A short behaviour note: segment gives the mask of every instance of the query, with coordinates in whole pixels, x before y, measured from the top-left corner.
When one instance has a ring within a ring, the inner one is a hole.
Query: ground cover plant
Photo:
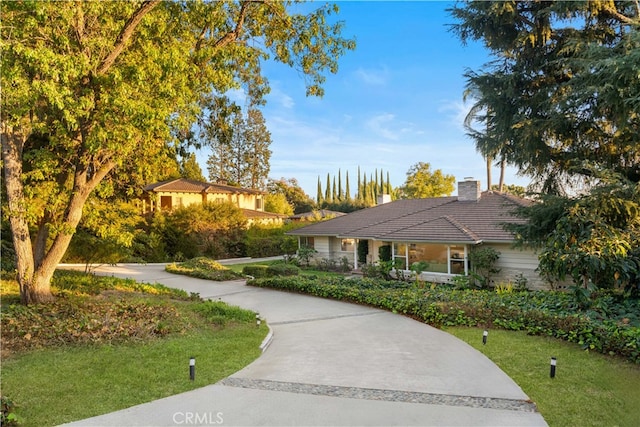
[[[3,426],[16,421],[25,426],[43,426],[56,425],[113,411],[214,383],[247,365],[260,354],[259,345],[268,331],[265,325],[255,326],[255,313],[217,301],[203,301],[196,295],[158,285],[141,284],[132,280],[87,275],[77,272],[56,272],[52,286],[57,298],[53,304],[20,305],[17,283],[9,279],[1,281],[2,309],[2,390]],[[189,360],[192,355],[197,360],[195,381],[189,380]]]

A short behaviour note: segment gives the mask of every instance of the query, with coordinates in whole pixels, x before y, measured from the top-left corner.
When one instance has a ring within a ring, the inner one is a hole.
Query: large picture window
[[[465,274],[466,256],[464,245],[428,244],[422,244],[416,243],[406,244],[397,242],[393,244],[394,250],[394,259],[400,261],[402,268],[408,269],[414,262],[425,262],[429,266],[423,271],[428,272],[451,274]]]

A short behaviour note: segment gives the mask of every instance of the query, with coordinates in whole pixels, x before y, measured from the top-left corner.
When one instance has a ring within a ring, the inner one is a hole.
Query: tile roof
[[[233,193],[256,194],[264,194],[260,190],[237,187],[221,184],[215,184],[182,178],[159,182],[147,185],[143,189],[144,191],[163,192],[204,193]]]
[[[329,218],[347,215],[346,213],[342,212],[328,210],[324,209],[314,211],[306,212],[292,215],[288,218],[293,219],[297,219],[312,220],[318,218]]]
[[[306,236],[329,236],[392,241],[427,242],[476,243],[483,242],[513,242],[513,235],[502,228],[504,222],[523,222],[511,213],[515,207],[530,205],[532,201],[497,192],[483,192],[479,201],[459,201],[457,197],[449,197],[399,200],[354,212],[344,216],[317,223],[288,232],[287,234]]]
[[[243,213],[246,218],[253,219],[283,219],[287,218],[287,215],[275,213],[246,209],[242,209]]]

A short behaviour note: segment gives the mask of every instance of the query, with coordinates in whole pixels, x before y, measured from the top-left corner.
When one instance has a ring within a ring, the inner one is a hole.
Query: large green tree
[[[269,147],[271,143],[271,136],[261,112],[256,108],[249,108],[245,116],[240,108],[233,110],[228,119],[231,123],[221,123],[219,119],[204,123],[202,137],[206,139],[204,143],[212,148],[212,152],[207,161],[210,180],[216,182],[225,181],[231,184],[247,188],[264,188],[270,168],[269,161],[272,153]]]
[[[525,174],[531,176],[543,191],[561,193],[573,182],[594,182],[593,168],[584,166],[585,162],[622,175],[633,182],[640,180],[640,80],[637,71],[640,54],[640,22],[638,2],[630,1],[543,2],[535,1],[506,1],[496,2],[472,1],[458,4],[450,10],[458,22],[451,28],[464,41],[481,40],[496,58],[479,70],[466,72],[468,89],[479,94],[478,102],[489,112],[479,119],[486,125],[487,133],[476,139],[480,152],[498,154]]]
[[[454,6],[450,11],[458,21],[452,28],[463,41],[481,40],[496,58],[478,71],[467,71],[467,93],[476,96],[474,119],[485,125],[483,130],[470,133],[482,154],[497,155],[537,181],[540,202],[521,210],[520,215],[529,221],[523,224],[510,226],[522,243],[538,248],[541,273],[553,281],[569,278],[582,287],[597,286],[605,287],[622,286],[637,294],[639,287],[640,255],[638,251],[638,187],[640,180],[640,39],[640,7],[638,1],[605,1],[559,2],[517,1],[489,2],[473,1]],[[588,185],[583,193],[576,192],[575,183]]]
[[[341,35],[342,23],[332,21],[337,6],[325,5],[305,15],[290,13],[291,1],[172,1],[149,0],[118,2],[75,1],[66,3],[33,1],[2,2],[1,139],[6,204],[3,211],[9,218],[17,262],[17,272],[22,302],[30,303],[51,301],[50,280],[80,221],[84,204],[97,186],[106,179],[130,170],[142,176],[156,166],[170,143],[182,138],[213,94],[223,94],[230,89],[242,87],[257,104],[268,90],[268,82],[261,73],[260,62],[271,58],[299,69],[305,77],[308,95],[323,95],[324,73],[337,71],[337,59],[356,44]]]
[[[316,208],[316,204],[312,198],[304,192],[295,178],[286,179],[282,178],[280,179],[269,179],[267,183],[267,190],[269,194],[274,195],[280,194],[284,195],[288,204],[292,207],[295,214],[309,212]]]
[[[450,195],[455,190],[455,177],[451,175],[444,175],[440,169],[432,171],[429,163],[420,162],[410,167],[408,171],[405,185],[401,188],[401,192],[404,198],[419,198],[438,197]]]

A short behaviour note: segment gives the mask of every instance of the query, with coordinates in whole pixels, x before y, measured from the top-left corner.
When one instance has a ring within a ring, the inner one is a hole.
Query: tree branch
[[[113,49],[109,55],[102,61],[97,71],[97,75],[102,75],[108,71],[133,35],[137,26],[139,25],[144,16],[160,3],[160,0],[149,0],[147,1],[143,1],[139,8],[131,16],[121,31],[117,38]]]
[[[236,21],[236,28],[232,31],[228,32],[214,43],[214,48],[218,48],[223,47],[237,39],[240,34],[242,30],[245,18],[246,18],[247,10],[250,4],[254,2],[250,0],[242,2],[242,3],[239,15]]]

